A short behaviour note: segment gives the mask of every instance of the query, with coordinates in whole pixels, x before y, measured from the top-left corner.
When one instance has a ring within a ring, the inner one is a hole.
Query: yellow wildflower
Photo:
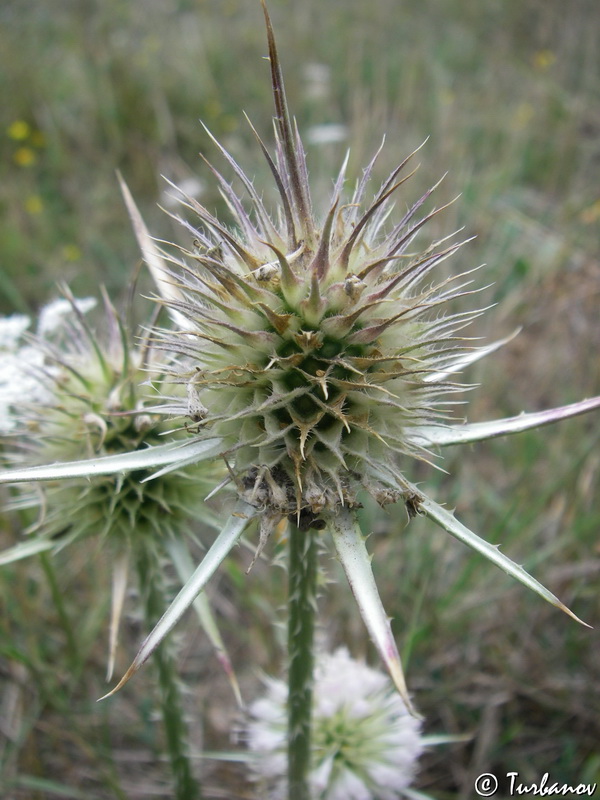
[[[68,261],[73,262],[80,260],[82,256],[82,253],[79,247],[75,244],[71,243],[66,245],[62,249],[62,255],[64,259]]]
[[[31,128],[27,122],[19,119],[14,121],[7,129],[7,133],[8,137],[16,141],[23,141],[28,138],[31,132]]]
[[[23,146],[17,149],[13,155],[13,159],[16,164],[21,167],[28,167],[33,165],[37,160],[37,155],[31,147]]]
[[[555,63],[556,59],[555,53],[548,49],[542,49],[534,53],[532,59],[532,64],[535,70],[542,72],[547,70]]]
[[[25,201],[25,209],[28,213],[32,215],[36,215],[40,214],[43,210],[43,203],[41,198],[38,194],[34,194],[27,197]]]

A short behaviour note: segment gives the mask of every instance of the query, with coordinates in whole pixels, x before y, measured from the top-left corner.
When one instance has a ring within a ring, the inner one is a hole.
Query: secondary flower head
[[[410,784],[414,776],[417,760],[423,750],[419,721],[412,716],[386,675],[351,657],[345,648],[317,659],[313,695],[313,737],[310,781],[313,798],[320,800],[396,800]],[[266,686],[266,694],[249,705],[244,735],[253,758],[251,762],[255,781],[267,790],[273,798],[285,798],[287,710],[287,686],[282,680],[268,679]]]
[[[31,325],[31,318],[23,313],[0,318],[0,434],[7,434],[17,426],[17,415],[15,411],[22,405],[24,400],[41,402],[49,397],[48,390],[39,379],[39,369],[44,363],[45,356],[42,348],[29,341],[24,341],[24,335]],[[85,314],[97,304],[94,298],[72,299],[72,304],[62,298],[51,302],[42,308],[38,319],[37,332],[40,341],[45,342],[59,335],[66,316],[76,312]]]
[[[0,321],[0,343],[8,352],[1,372],[5,410],[6,458],[23,467],[88,458],[95,459],[137,452],[140,469],[112,474],[69,474],[66,479],[47,484],[42,492],[30,492],[21,487],[11,506],[21,511],[38,510],[38,520],[31,527],[28,538],[0,556],[1,564],[47,550],[57,552],[74,542],[91,536],[97,548],[107,550],[113,570],[113,606],[109,673],[114,659],[118,626],[125,594],[129,561],[160,569],[162,557],[168,556],[185,581],[191,572],[186,544],[191,519],[211,520],[203,499],[218,471],[205,465],[168,468],[152,480],[144,482],[156,470],[144,468],[144,455],[148,447],[164,447],[165,418],[145,412],[145,405],[154,403],[160,381],[158,362],[147,341],[135,346],[106,295],[101,323],[93,328],[84,315],[96,304],[94,299],[77,300],[65,289],[65,297],[46,305],[40,312],[36,334],[23,343],[20,338],[30,323],[29,318],[16,316]],[[197,602],[197,611],[225,669],[232,675],[228,659],[204,597]],[[153,385],[148,380],[150,369],[155,377]]]
[[[155,400],[157,390],[147,381],[151,352],[147,344],[138,348],[132,344],[108,298],[104,297],[104,316],[101,333],[91,328],[83,314],[90,306],[68,296],[41,309],[37,334],[26,346],[26,353],[34,353],[35,357],[14,365],[14,385],[27,381],[33,386],[32,396],[20,399],[11,416],[18,444],[9,454],[12,461],[31,465],[75,460],[133,451],[164,443],[161,433],[167,428],[164,418],[144,412],[144,407]],[[203,491],[197,486],[203,471],[187,469],[143,484],[140,480],[151,474],[137,471],[116,476],[81,477],[46,485],[38,534],[49,539],[60,534],[56,548],[87,535],[105,537],[121,551],[139,541],[148,546],[149,540],[173,537],[192,514],[198,511]],[[37,493],[30,498],[35,505],[41,501]]]

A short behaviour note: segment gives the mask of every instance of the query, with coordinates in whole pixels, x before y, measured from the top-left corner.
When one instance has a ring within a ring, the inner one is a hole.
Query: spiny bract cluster
[[[169,465],[158,473],[144,466],[147,452],[164,449],[164,434],[169,427],[161,416],[147,412],[160,386],[159,361],[146,339],[134,347],[119,316],[105,294],[103,324],[94,329],[83,314],[96,304],[92,299],[78,301],[65,289],[66,298],[48,305],[40,315],[37,337],[31,337],[27,346],[13,353],[13,385],[29,387],[29,403],[5,393],[4,401],[9,404],[13,442],[7,438],[6,459],[34,472],[50,462],[43,491],[17,490],[11,506],[30,518],[31,508],[38,514],[27,540],[0,554],[0,565],[43,551],[58,552],[75,541],[92,536],[98,552],[106,548],[111,566],[113,595],[108,672],[112,673],[130,562],[137,564],[141,591],[151,603],[164,591],[163,560],[169,559],[184,582],[194,570],[186,542],[191,538],[190,520],[202,520],[209,526],[213,520],[203,500],[211,484],[220,474],[220,467],[191,464]],[[240,692],[205,595],[196,599],[196,610],[238,697]],[[106,459],[127,457],[139,456],[137,469],[106,471],[97,468]],[[6,341],[16,350],[16,340],[30,320],[9,320],[3,327]],[[89,459],[92,470],[61,470],[65,463],[80,458]],[[24,350],[26,356],[17,367],[19,353]],[[173,447],[187,436],[180,432]],[[154,385],[148,382],[148,371],[154,374]]]
[[[155,398],[156,392],[148,383],[150,351],[147,345],[139,348],[132,346],[110,301],[104,297],[103,335],[98,336],[81,313],[75,300],[70,295],[71,310],[51,337],[33,339],[31,346],[39,355],[37,369],[25,366],[30,381],[39,386],[43,399],[21,404],[15,415],[15,433],[21,448],[8,450],[12,463],[42,464],[131,452],[164,443],[161,433],[167,428],[161,417],[144,413],[144,406]],[[39,492],[22,495],[15,505],[40,507],[39,536],[54,540],[56,550],[83,536],[107,536],[119,552],[137,543],[145,547],[155,540],[175,535],[179,525],[201,509],[202,492],[197,485],[202,468],[175,471],[147,483],[140,482],[151,472],[141,471],[53,482],[45,487],[43,499]]]
[[[409,175],[403,176],[408,158],[393,171],[369,204],[364,201],[375,158],[347,202],[341,202],[345,165],[341,170],[323,227],[318,230],[312,214],[303,148],[287,114],[278,63],[271,57],[276,103],[276,157],[273,161],[260,140],[281,197],[280,219],[272,221],[253,186],[229,154],[220,148],[251,197],[254,212],[248,215],[228,182],[213,168],[236,224],[233,234],[192,197],[183,202],[201,218],[199,230],[184,221],[195,237],[195,250],[177,257],[163,253],[173,265],[171,282],[162,281],[166,302],[181,329],[158,333],[161,346],[185,356],[192,369],[174,375],[187,385],[187,405],[167,401],[162,410],[189,415],[210,436],[219,437],[242,498],[270,515],[274,523],[288,514],[303,526],[319,525],[318,515],[358,504],[357,493],[364,488],[383,505],[408,494],[394,455],[427,456],[412,434],[420,427],[444,420],[438,395],[458,388],[445,381],[444,369],[465,355],[455,334],[479,312],[446,315],[438,309],[461,294],[468,282],[463,274],[429,284],[430,271],[461,245],[436,243],[416,255],[408,250],[420,228],[437,212],[418,217],[417,212],[431,192],[420,198],[395,225],[388,222],[394,193]]]
[[[175,326],[154,331],[151,347],[169,352],[168,368],[160,368],[155,384],[162,398],[142,413],[179,415],[186,420],[174,440],[141,448],[142,437],[120,442],[128,451],[64,464],[25,467],[0,472],[0,482],[22,482],[132,473],[131,489],[141,470],[156,481],[190,465],[214,460],[228,467],[229,477],[213,476],[214,492],[232,481],[239,498],[211,547],[147,638],[114,693],[130,679],[189,608],[255,518],[260,518],[259,552],[273,528],[287,516],[301,529],[328,529],[367,628],[398,690],[410,708],[400,661],[389,620],[380,599],[356,509],[362,489],[382,504],[403,499],[411,516],[419,512],[567,614],[579,619],[552,593],[496,547],[467,528],[449,511],[407,480],[402,462],[408,457],[429,458],[429,448],[459,445],[523,431],[600,408],[600,396],[561,407],[486,422],[454,424],[443,409],[451,393],[463,387],[448,379],[507,340],[469,350],[459,333],[480,311],[448,311],[448,304],[469,289],[468,273],[432,280],[431,271],[461,246],[440,241],[415,254],[411,248],[417,234],[437,211],[418,216],[429,190],[395,223],[391,221],[392,196],[408,176],[401,177],[409,159],[398,166],[369,202],[365,200],[376,157],[370,162],[352,195],[342,200],[346,163],[340,171],[323,225],[319,229],[312,211],[304,150],[289,114],[271,23],[264,4],[275,111],[275,158],[256,135],[279,192],[278,218],[272,220],[252,183],[230,155],[216,143],[250,198],[253,209],[248,213],[230,184],[211,166],[236,224],[230,231],[192,197],[182,202],[200,218],[199,226],[180,220],[194,238],[194,250],[159,247],[149,234],[126,187],[123,192],[144,257]],[[292,531],[289,542],[302,542],[307,554],[316,537]],[[167,521],[157,500],[153,511],[163,527]],[[164,394],[165,374],[176,386]]]

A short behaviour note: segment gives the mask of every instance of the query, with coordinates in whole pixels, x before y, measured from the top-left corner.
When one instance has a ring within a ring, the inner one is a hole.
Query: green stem
[[[183,717],[181,696],[174,661],[164,642],[152,654],[158,672],[161,712],[167,745],[175,787],[174,800],[201,800],[202,796],[200,785],[193,776],[186,745],[187,735],[187,728]],[[146,551],[138,555],[137,562],[141,594],[145,603],[146,624],[150,630],[155,625],[167,606],[159,567]]]
[[[316,607],[317,550],[316,533],[312,528],[304,532],[290,523],[289,530],[288,649],[289,657],[288,730],[288,800],[310,800],[309,776],[311,756],[311,721],[314,655],[314,631]]]
[[[67,651],[69,657],[71,672],[77,676],[80,672],[82,662],[77,641],[70,618],[65,605],[62,592],[59,585],[51,556],[48,553],[44,552],[39,554],[41,564],[46,577],[57,613],[66,638]]]

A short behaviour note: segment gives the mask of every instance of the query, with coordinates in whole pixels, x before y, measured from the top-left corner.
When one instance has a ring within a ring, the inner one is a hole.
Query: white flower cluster
[[[55,334],[60,330],[74,313],[73,305],[67,298],[59,298],[44,306],[40,311],[38,319],[37,333],[41,338],[46,338]],[[96,306],[96,299],[92,297],[79,299],[74,298],[73,301],[76,308],[82,314],[86,314]]]
[[[405,704],[386,675],[350,657],[347,649],[343,648],[330,655],[323,655],[317,660],[313,700],[313,766],[309,780],[314,800],[398,800],[412,781],[417,760],[423,749],[419,721],[409,713]],[[248,746],[253,756],[252,765],[255,780],[273,800],[286,797],[287,737],[287,685],[282,681],[268,678],[266,694],[250,705],[245,729]]]
[[[40,373],[45,361],[45,352],[39,344],[23,342],[23,336],[31,324],[31,319],[26,315],[17,314],[7,317],[0,317],[0,435],[11,433],[17,426],[17,417],[14,412],[17,407],[24,402],[42,404],[50,399],[50,393],[40,379]],[[37,332],[40,341],[46,340],[58,333],[70,315],[74,313],[73,307],[69,301],[63,298],[59,298],[43,307],[39,314]],[[80,313],[86,313],[96,305],[95,298],[84,298],[74,301]]]

